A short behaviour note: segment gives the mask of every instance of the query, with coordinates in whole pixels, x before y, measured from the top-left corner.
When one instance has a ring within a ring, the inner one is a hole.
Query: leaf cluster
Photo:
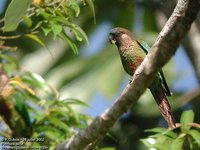
[[[47,37],[50,33],[56,38],[60,38],[67,42],[67,43],[72,49],[75,54],[79,53],[77,47],[74,41],[74,37],[79,41],[84,40],[88,42],[85,32],[79,27],[77,23],[74,23],[74,19],[80,15],[80,11],[81,5],[85,5],[87,3],[91,8],[93,12],[94,10],[93,2],[90,0],[83,1],[71,0],[32,0],[12,0],[7,9],[3,21],[4,25],[1,29],[2,34],[0,37],[0,62],[0,120],[2,127],[0,134],[3,137],[2,142],[8,142],[4,139],[19,138],[23,137],[27,139],[21,141],[24,146],[31,148],[34,146],[45,146],[49,149],[53,149],[57,144],[69,138],[79,130],[86,127],[91,119],[90,117],[75,111],[72,107],[72,105],[88,106],[80,100],[72,98],[61,99],[57,90],[51,86],[39,75],[22,69],[19,63],[12,55],[11,49],[16,51],[17,47],[4,46],[7,40],[16,39],[23,37],[29,38],[35,41],[42,46],[47,47],[45,43],[41,40],[40,36],[42,32]],[[22,33],[18,30],[21,25],[24,29]],[[15,145],[16,143],[11,143]]]
[[[31,73],[26,71],[22,71],[19,66],[16,62],[12,57],[1,54],[0,57],[2,61],[2,70],[0,74],[1,83],[0,84],[0,109],[1,121],[7,129],[1,130],[0,135],[4,138],[17,138],[24,137],[28,139],[36,139],[43,138],[45,141],[37,141],[28,142],[24,141],[24,145],[30,147],[37,146],[41,146],[45,145],[49,148],[53,148],[57,144],[64,140],[68,139],[80,129],[85,127],[91,119],[87,116],[79,113],[72,109],[72,105],[78,105],[87,106],[86,104],[79,100],[71,98],[69,99],[60,99],[57,91],[52,87],[46,83],[42,77],[37,74]]]
[[[32,2],[31,0],[12,0],[7,9],[5,14],[4,21],[4,25],[2,28],[2,32],[11,32],[15,31],[19,25],[23,25],[26,30],[23,31],[26,33],[21,34],[17,37],[25,36],[35,41],[42,46],[47,47],[38,34],[41,30],[46,37],[49,33],[53,34],[54,38],[58,37],[65,41],[68,44],[75,54],[78,54],[78,50],[76,45],[73,39],[74,36],[79,42],[84,40],[88,43],[87,35],[85,33],[77,23],[74,23],[74,18],[78,17],[80,13],[80,9],[81,5],[85,5],[87,3],[90,7],[94,15],[94,10],[93,1],[89,0],[82,1],[80,2],[76,0],[55,0],[57,1],[50,0],[36,0]]]
[[[194,121],[194,113],[192,110],[188,110],[183,112],[180,119],[180,124],[177,124],[177,127],[173,129],[157,128],[155,128],[147,130],[145,131],[149,132],[154,133],[147,138],[143,139],[140,140],[149,148],[153,148],[161,150],[166,150],[171,149],[175,150],[186,149],[199,149],[200,147],[200,124],[192,122]]]

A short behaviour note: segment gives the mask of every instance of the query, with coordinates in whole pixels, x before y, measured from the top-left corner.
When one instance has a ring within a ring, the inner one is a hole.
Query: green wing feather
[[[167,95],[167,96],[171,96],[172,94],[172,93],[169,88],[165,79],[162,69],[161,70],[159,73],[161,77],[163,85],[164,85],[164,89]]]
[[[147,55],[148,51],[150,48],[147,43],[141,40],[136,40],[136,41],[139,45],[144,51]]]
[[[169,88],[164,76],[162,69],[161,70],[159,73],[159,75],[161,79],[163,86],[167,96],[171,96],[172,94],[172,93]],[[136,40],[136,41],[139,45],[144,51],[147,55],[148,51],[150,48],[147,43],[141,40]]]

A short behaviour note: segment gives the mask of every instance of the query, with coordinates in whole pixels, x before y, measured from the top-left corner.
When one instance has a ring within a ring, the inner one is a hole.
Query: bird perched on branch
[[[137,68],[142,62],[148,52],[147,50],[149,49],[148,45],[143,41],[137,40],[134,41],[133,38],[132,33],[126,29],[118,27],[113,29],[112,29],[109,35],[109,39],[111,43],[116,45],[118,48],[122,63],[125,70],[128,74],[132,76],[135,72]],[[162,115],[167,122],[170,128],[174,128],[175,126],[175,121],[173,115],[171,111],[170,105],[168,101],[167,96],[171,96],[171,93],[169,89],[163,74],[162,69],[157,75],[153,81],[149,88],[155,100],[159,107],[159,109]]]

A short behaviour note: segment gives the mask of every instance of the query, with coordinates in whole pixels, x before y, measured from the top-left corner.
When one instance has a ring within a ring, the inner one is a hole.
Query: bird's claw
[[[129,80],[129,85],[132,83],[133,77],[131,76]]]

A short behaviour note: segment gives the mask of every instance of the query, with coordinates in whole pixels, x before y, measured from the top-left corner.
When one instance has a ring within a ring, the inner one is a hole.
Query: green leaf
[[[156,136],[157,138],[157,135],[160,136],[160,134],[165,135],[163,136],[167,136],[171,138],[177,138],[177,137],[176,133],[172,132],[174,131],[168,130],[165,128],[155,128],[151,129],[148,129],[144,131],[146,132],[150,132],[157,133],[159,134],[155,135],[150,136],[152,137]]]
[[[200,147],[200,132],[197,130],[191,129],[193,130],[191,130],[187,133],[193,137],[193,138],[198,144]]]
[[[13,70],[17,69],[21,66],[19,66],[19,62],[13,57],[8,55],[0,54],[0,59],[3,60],[1,59],[5,60],[1,62],[2,65],[2,62],[6,63],[2,66],[5,72],[9,75],[13,75]]]
[[[53,22],[53,23],[61,25],[64,24],[64,25],[68,22],[67,18],[66,18],[62,16],[55,16],[53,15],[49,17],[49,21]]]
[[[70,47],[76,55],[77,54],[79,53],[76,45],[70,38],[70,36],[69,38],[65,32],[61,32],[63,33],[59,34],[60,39],[61,38],[68,43]]]
[[[169,146],[167,144],[157,143],[153,144],[153,147],[151,147],[157,150],[169,150],[167,146]]]
[[[89,41],[86,34],[82,29],[82,27],[81,29],[78,25],[72,24],[71,23],[70,27],[75,35],[77,39],[77,40],[82,41],[84,39],[85,40],[88,45],[89,43]]]
[[[46,48],[47,48],[47,47],[43,41],[36,35],[32,34],[26,34],[25,36],[33,40],[42,46]]]
[[[66,125],[68,124],[66,124],[58,118],[57,118],[53,116],[49,116],[48,119],[48,120],[52,125],[56,126],[61,129],[65,131],[69,131],[69,127]]]
[[[38,11],[38,15],[42,15],[41,16],[45,18],[43,19],[49,20],[49,19],[51,16],[51,14],[43,11],[44,10],[40,9]]]
[[[69,131],[69,127],[63,122],[59,119],[51,116],[49,118],[48,116],[48,121],[53,125],[65,131],[65,132]]]
[[[47,131],[44,131],[45,136],[51,139],[52,140],[58,140],[60,137],[60,133],[59,135],[58,131],[54,132],[49,130],[45,130]]]
[[[169,131],[164,132],[163,135],[168,135],[166,136],[170,137],[174,139],[177,138],[177,134],[174,132],[169,130]]]
[[[76,0],[72,0],[68,1],[70,2],[70,7],[74,10],[76,18],[80,13],[80,9],[78,4]]]
[[[32,25],[32,20],[29,18],[31,17],[25,16],[23,18],[25,24],[30,28]]]
[[[48,125],[48,126],[41,125],[36,127],[35,126],[35,130],[37,130],[37,132],[42,133],[44,133],[46,136],[47,137],[53,140],[55,140],[60,137],[63,132],[58,129],[59,128],[53,127]]]
[[[61,102],[66,103],[70,105],[71,104],[75,104],[84,106],[88,106],[86,107],[90,106],[86,103],[80,100],[72,98],[66,98],[68,99],[61,100]]]
[[[30,117],[24,101],[21,94],[17,93],[14,94],[15,102],[15,108],[17,111],[21,116],[28,126],[29,125],[31,124],[30,119]]]
[[[0,54],[0,58],[1,58],[5,60],[14,65],[16,65],[17,68],[21,67],[19,65],[19,61],[15,60],[17,59],[9,55]]]
[[[65,107],[65,111],[67,107],[68,110],[63,113],[65,113],[64,115],[61,111],[60,114],[63,114],[63,116],[68,117],[70,117],[70,122],[73,123],[71,122],[76,123],[79,121],[79,114],[70,107],[69,104],[67,104],[61,101],[60,101],[56,104],[59,106],[61,107],[59,108],[64,107]]]
[[[171,138],[177,138],[176,132],[175,134],[173,131],[168,130],[165,128],[155,128],[151,129],[144,130],[146,131],[144,132],[149,132],[158,133],[158,134],[150,136],[152,137],[156,137],[161,135],[159,134],[165,135],[163,136],[167,136]]]
[[[42,27],[43,33],[44,31],[45,36],[46,36],[53,30],[50,28],[46,28]]]
[[[184,143],[184,138],[178,138],[174,140],[173,140],[172,144],[170,146],[171,148],[170,149],[174,150],[178,150],[182,149],[183,141]]]
[[[181,129],[184,133],[185,130],[188,130],[192,127],[187,125],[188,123],[192,123],[194,120],[194,112],[191,110],[187,110],[189,111],[184,111],[181,116],[180,121],[181,125],[182,123]]]
[[[92,11],[93,16],[94,20],[94,24],[96,24],[96,19],[95,12],[95,8],[92,0],[86,0],[86,2],[89,6]]]
[[[161,150],[168,150],[167,146],[165,145],[167,144],[162,143],[164,144],[162,144],[156,140],[154,142],[153,140],[155,139],[149,138],[145,139],[141,139],[140,141],[142,141],[144,145],[145,145],[149,148],[153,148]]]
[[[39,75],[34,73],[29,72],[25,72],[27,73],[23,74],[22,80],[28,84],[33,86],[34,87],[38,89],[44,88],[45,86],[45,82],[43,78]]]
[[[141,142],[145,145],[150,148],[152,148],[152,144],[150,142],[149,144],[149,139],[148,138],[146,139],[140,139]]]
[[[32,1],[33,0],[12,0],[8,7],[6,11],[5,16],[4,18],[5,22],[3,29],[4,32],[15,31],[18,26],[18,25],[22,18],[26,13],[26,12],[30,5]]]
[[[62,27],[61,25],[56,24],[52,24],[51,27],[54,34],[54,38],[55,37],[61,33],[63,28]]]
[[[162,133],[167,131],[166,128],[154,128],[152,129],[148,129],[144,131],[147,132],[151,132],[158,133]]]

